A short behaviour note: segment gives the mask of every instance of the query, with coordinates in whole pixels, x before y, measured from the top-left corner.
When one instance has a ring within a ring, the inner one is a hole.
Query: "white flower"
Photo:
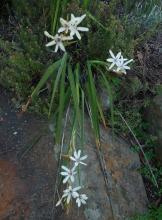
[[[83,15],[79,17],[75,17],[72,13],[71,16],[71,20],[69,21],[67,21],[62,18],[60,18],[60,22],[62,25],[61,29],[60,27],[58,31],[59,33],[63,32],[68,33],[68,31],[70,31],[70,35],[72,38],[75,34],[79,40],[81,39],[81,35],[80,35],[79,31],[84,32],[89,31],[89,29],[85,27],[78,27],[78,26],[83,20],[86,16],[86,14]]]
[[[46,44],[47,47],[51,46],[56,45],[55,48],[55,52],[57,52],[59,48],[63,51],[65,52],[65,48],[63,42],[64,41],[72,40],[74,38],[71,36],[65,36],[56,34],[55,36],[50,35],[46,30],[44,33],[47,37],[52,39],[52,41]]]
[[[111,69],[116,72],[121,72],[125,74],[126,74],[126,70],[130,69],[131,68],[127,65],[134,60],[133,59],[129,60],[126,58],[122,58],[124,57],[120,54],[122,53],[120,52],[115,56],[113,52],[110,49],[109,52],[111,56],[111,58],[108,58],[107,61],[108,62],[112,63],[109,68],[110,69]]]
[[[112,69],[116,64],[117,66],[120,61],[121,56],[121,52],[120,52],[115,56],[113,52],[110,50],[109,51],[109,52],[111,56],[111,58],[108,58],[107,61],[108,62],[112,63],[109,68],[110,69]]]
[[[125,74],[126,74],[126,70],[129,70],[130,68],[128,65],[129,63],[133,61],[133,59],[129,60],[128,59],[124,59],[122,55],[121,58],[118,64],[117,65],[117,72],[121,72]]]
[[[64,178],[63,183],[66,183],[70,178],[71,182],[74,182],[74,175],[76,174],[75,169],[75,167],[74,167],[71,169],[66,168],[68,167],[62,166],[62,169],[66,171],[61,172],[61,175],[66,177]]]
[[[77,196],[76,202],[79,208],[81,205],[82,204],[86,205],[84,204],[86,204],[86,200],[89,198],[85,195],[87,194],[79,194],[81,195]]]
[[[66,190],[63,191],[63,195],[59,201],[57,202],[56,206],[59,206],[61,204],[62,200],[62,199],[66,197],[66,201],[68,205],[69,203],[72,197],[73,198],[79,197],[79,195],[77,191],[81,189],[81,186],[80,186],[73,188],[71,187],[73,186],[69,186]]]
[[[81,150],[78,150],[78,153],[75,149],[74,154],[74,156],[71,156],[70,159],[75,162],[75,167],[79,165],[80,164],[87,165],[87,164],[81,161],[85,160],[87,157],[87,155],[81,157]]]

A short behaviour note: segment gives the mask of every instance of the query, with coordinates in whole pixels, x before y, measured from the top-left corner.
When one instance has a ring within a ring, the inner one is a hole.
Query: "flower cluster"
[[[80,40],[81,40],[81,36],[79,32],[84,32],[89,31],[89,29],[85,27],[78,27],[78,26],[83,20],[86,16],[86,14],[83,15],[79,17],[75,17],[72,13],[70,21],[67,21],[62,18],[60,18],[60,22],[62,26],[58,29],[58,33],[54,36],[50,35],[47,31],[44,32],[45,36],[53,40],[46,44],[47,47],[55,45],[55,52],[57,52],[59,48],[60,49],[65,52],[65,47],[63,42],[66,41],[73,40],[73,39],[76,34],[76,37]]]
[[[80,186],[73,188],[73,186],[72,186],[75,181],[75,176],[77,172],[76,169],[80,164],[84,165],[88,165],[87,164],[83,162],[87,157],[87,155],[83,156],[81,156],[81,150],[78,150],[78,152],[76,151],[74,151],[74,155],[70,157],[71,160],[74,164],[74,166],[70,169],[65,166],[62,166],[62,172],[60,173],[63,177],[64,175],[63,184],[68,183],[68,188],[63,191],[63,194],[61,198],[57,203],[56,206],[60,205],[63,199],[65,200],[68,205],[73,197],[75,199],[78,206],[79,208],[82,204],[86,204],[86,201],[88,198],[86,194],[81,194],[78,192],[82,187]]]
[[[109,58],[108,57],[107,62],[110,62],[111,64],[109,68],[109,69],[114,71],[115,72],[120,72],[126,74],[126,70],[128,70],[131,68],[127,65],[133,61],[133,59],[129,60],[127,58],[123,58],[122,54],[121,53],[120,51],[116,56],[115,56],[113,52],[110,49],[109,52],[111,56],[111,58]]]

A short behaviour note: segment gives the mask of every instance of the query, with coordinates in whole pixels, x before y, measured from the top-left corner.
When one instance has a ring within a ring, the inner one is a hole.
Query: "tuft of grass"
[[[128,220],[161,220],[162,218],[162,206],[161,204],[158,208],[155,207],[151,207],[148,212],[148,213],[143,215],[139,215]]]

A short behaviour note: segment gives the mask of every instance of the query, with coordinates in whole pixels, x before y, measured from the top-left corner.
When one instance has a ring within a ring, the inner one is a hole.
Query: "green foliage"
[[[0,80],[1,85],[2,85],[7,88],[10,89],[15,92],[18,98],[24,98],[28,96],[29,95],[33,85],[34,79],[37,81],[39,78],[40,73],[41,73],[44,66],[40,61],[39,59],[34,59],[35,53],[35,49],[32,57],[30,52],[25,53],[21,50],[19,50],[16,46],[9,42],[2,40],[0,40],[0,47],[3,52],[1,53],[0,58],[1,67]],[[33,48],[28,46],[28,50],[33,50]]]
[[[51,30],[52,34],[55,34],[57,31],[57,27],[58,29],[59,22],[61,15],[63,15],[64,10],[67,6],[68,3],[70,3],[70,0],[51,0],[51,6],[50,10],[51,20]]]
[[[120,111],[137,137],[145,147],[147,146],[146,153],[149,160],[154,160],[154,146],[155,142],[154,137],[148,137],[147,126],[142,117],[142,108],[145,104],[133,103],[130,98],[135,97],[142,89],[141,81],[137,78],[125,80],[124,77],[115,76],[106,70],[106,63],[104,62],[108,56],[109,49],[111,49],[116,53],[121,50],[128,58],[133,56],[138,43],[147,39],[162,21],[160,1],[147,1],[113,0],[107,5],[100,1],[82,0],[84,1],[68,0],[58,0],[54,1],[44,0],[21,0],[23,1],[13,0],[12,4],[15,17],[15,28],[11,32],[13,39],[10,41],[3,36],[0,40],[0,47],[1,51],[0,58],[0,84],[14,91],[21,104],[30,95],[33,102],[32,105],[35,111],[41,111],[48,114],[55,122],[55,138],[57,143],[61,143],[63,131],[65,114],[68,110],[69,106],[73,108],[70,112],[72,120],[72,125],[70,137],[70,142],[75,135],[75,132],[79,130],[82,141],[82,145],[84,145],[84,118],[85,109],[88,113],[95,136],[96,142],[99,147],[100,135],[99,125],[101,121],[106,127],[107,123],[107,117],[103,111],[98,92],[98,85],[102,85],[110,98],[110,112],[111,125],[117,132],[129,135],[128,129],[119,116]],[[82,39],[81,43],[75,42],[67,48],[67,52],[60,59],[60,54],[56,55],[49,55],[50,49],[45,51],[43,31],[52,29],[51,31],[54,35],[57,31],[60,16],[66,18],[73,12],[77,17],[87,12],[87,18],[85,26],[88,26],[90,30]],[[148,215],[137,219],[158,219],[161,214],[161,207],[160,209],[151,211]],[[142,173],[153,182],[147,166],[142,167]],[[161,174],[155,166],[153,170],[158,179]],[[126,100],[123,94],[127,94],[128,102]],[[139,150],[135,145],[134,147]]]
[[[144,215],[140,215],[135,217],[129,220],[161,220],[162,218],[162,206],[161,204],[159,208],[153,208],[155,207],[150,208],[148,213]]]

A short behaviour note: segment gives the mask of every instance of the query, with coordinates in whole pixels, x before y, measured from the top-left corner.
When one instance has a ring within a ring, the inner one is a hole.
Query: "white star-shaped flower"
[[[69,30],[70,32],[70,36],[72,37],[76,35],[79,40],[81,39],[81,35],[80,35],[79,31],[84,32],[88,31],[90,30],[86,27],[78,27],[78,26],[83,20],[86,16],[86,14],[83,15],[79,17],[75,17],[72,13],[71,16],[71,20],[69,21],[67,21],[62,18],[60,18],[60,22],[62,26],[63,27],[59,28],[58,32],[60,33],[63,32],[68,33]]]
[[[81,150],[78,150],[78,153],[75,149],[74,154],[74,155],[70,157],[71,160],[75,162],[75,167],[79,165],[80,164],[87,165],[87,164],[81,161],[85,160],[87,157],[87,155],[81,157]]]
[[[63,166],[61,166],[64,171],[62,172],[61,173],[62,176],[66,176],[65,177],[63,180],[64,185],[70,178],[71,183],[72,182],[74,182],[74,175],[76,174],[75,167],[71,168],[73,169],[68,169],[67,167]]]
[[[87,194],[80,194],[78,197],[77,195],[76,202],[79,208],[81,205],[82,204],[86,205],[84,204],[86,204],[86,200],[89,198],[85,195]]]
[[[111,56],[111,58],[108,58],[107,61],[108,62],[112,63],[109,68],[110,69],[111,69],[116,72],[121,72],[125,74],[126,74],[126,70],[130,69],[131,68],[127,65],[134,60],[133,59],[129,60],[126,58],[122,58],[124,57],[120,54],[122,53],[120,52],[115,56],[113,52],[110,49],[109,52]]]
[[[73,186],[69,186],[66,190],[63,191],[63,195],[59,201],[57,202],[56,206],[59,206],[61,203],[63,198],[67,198],[66,199],[67,204],[69,204],[70,200],[73,198],[79,197],[79,195],[77,191],[81,189],[81,186],[80,186],[73,188],[71,187]]]
[[[73,38],[72,36],[68,36],[60,35],[56,34],[55,36],[50,35],[47,31],[44,32],[45,36],[46,36],[51,39],[53,40],[45,45],[48,47],[55,45],[56,45],[55,48],[55,52],[59,51],[57,50],[60,49],[65,52],[65,48],[63,42],[64,41],[72,40]]]

